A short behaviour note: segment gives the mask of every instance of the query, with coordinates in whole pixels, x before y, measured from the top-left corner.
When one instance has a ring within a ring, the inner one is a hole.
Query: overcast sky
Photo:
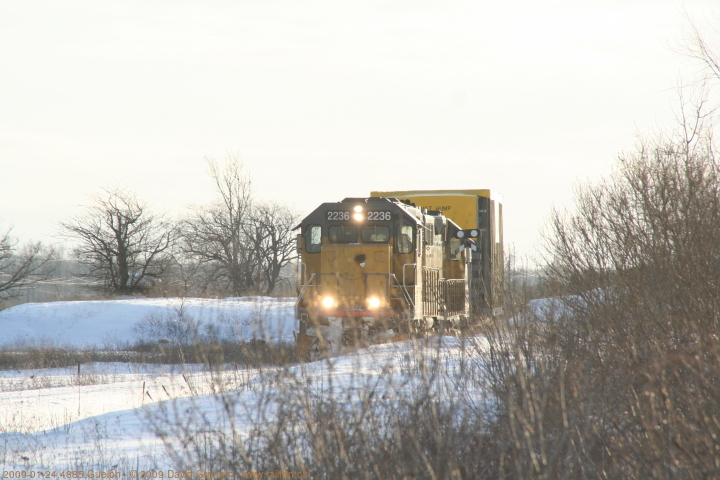
[[[0,227],[14,226],[16,237],[53,242],[60,221],[68,219],[90,195],[109,185],[123,186],[160,209],[180,216],[189,203],[204,204],[214,198],[204,157],[224,158],[228,151],[238,153],[253,176],[258,197],[292,204],[303,216],[320,203],[368,195],[371,190],[491,188],[504,196],[506,244],[531,257],[552,206],[570,205],[575,184],[607,175],[617,154],[633,150],[636,134],[670,125],[677,81],[692,74],[692,64],[672,50],[687,29],[684,8],[702,25],[720,13],[716,0],[521,1],[330,0],[184,1],[0,1]]]

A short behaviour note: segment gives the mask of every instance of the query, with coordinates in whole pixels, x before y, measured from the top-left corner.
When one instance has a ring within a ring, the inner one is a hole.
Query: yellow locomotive
[[[482,248],[492,248],[496,242],[483,242],[483,228],[476,226],[465,229],[439,211],[426,209],[408,200],[373,196],[366,198],[347,198],[337,203],[324,203],[303,219],[299,227],[297,250],[300,258],[298,263],[296,317],[301,322],[297,339],[298,352],[301,357],[313,359],[324,353],[339,353],[345,345],[362,345],[406,338],[413,327],[428,328],[442,322],[457,323],[494,305],[490,289],[474,272],[483,253]],[[485,290],[482,296],[472,293],[479,288]],[[473,288],[473,277],[478,285]]]

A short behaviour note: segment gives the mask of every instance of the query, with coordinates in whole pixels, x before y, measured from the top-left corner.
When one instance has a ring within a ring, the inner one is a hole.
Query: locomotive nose
[[[388,278],[391,266],[391,246],[387,244],[381,245],[355,244],[337,245],[331,244],[322,246],[322,274],[320,278],[322,295],[334,297],[339,307],[355,309],[376,309],[387,307],[388,285]]]

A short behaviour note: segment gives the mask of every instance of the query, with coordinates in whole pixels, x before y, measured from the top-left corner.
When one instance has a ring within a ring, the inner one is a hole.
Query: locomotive
[[[380,196],[373,192],[374,196],[363,198],[346,198],[339,202],[322,204],[301,221],[297,238],[298,263],[297,278],[298,295],[295,314],[299,322],[299,332],[296,338],[298,353],[301,358],[313,360],[324,354],[338,354],[346,345],[358,346],[407,339],[413,330],[461,323],[473,316],[490,316],[498,313],[497,279],[492,276],[496,258],[497,242],[484,240],[490,235],[490,209],[476,209],[476,225],[465,229],[439,210],[427,209],[408,199]],[[483,197],[473,194],[477,205]]]

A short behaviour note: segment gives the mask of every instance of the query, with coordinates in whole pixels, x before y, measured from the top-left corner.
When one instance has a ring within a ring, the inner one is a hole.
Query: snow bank
[[[0,346],[22,344],[28,345],[49,344],[60,346],[81,348],[95,346],[109,348],[139,341],[155,342],[164,340],[169,342],[191,340],[193,334],[206,339],[226,341],[245,341],[260,339],[271,342],[293,342],[297,324],[294,318],[294,298],[241,297],[216,300],[171,298],[155,299],[125,299],[109,301],[92,301],[31,303],[15,306],[0,312]]]

